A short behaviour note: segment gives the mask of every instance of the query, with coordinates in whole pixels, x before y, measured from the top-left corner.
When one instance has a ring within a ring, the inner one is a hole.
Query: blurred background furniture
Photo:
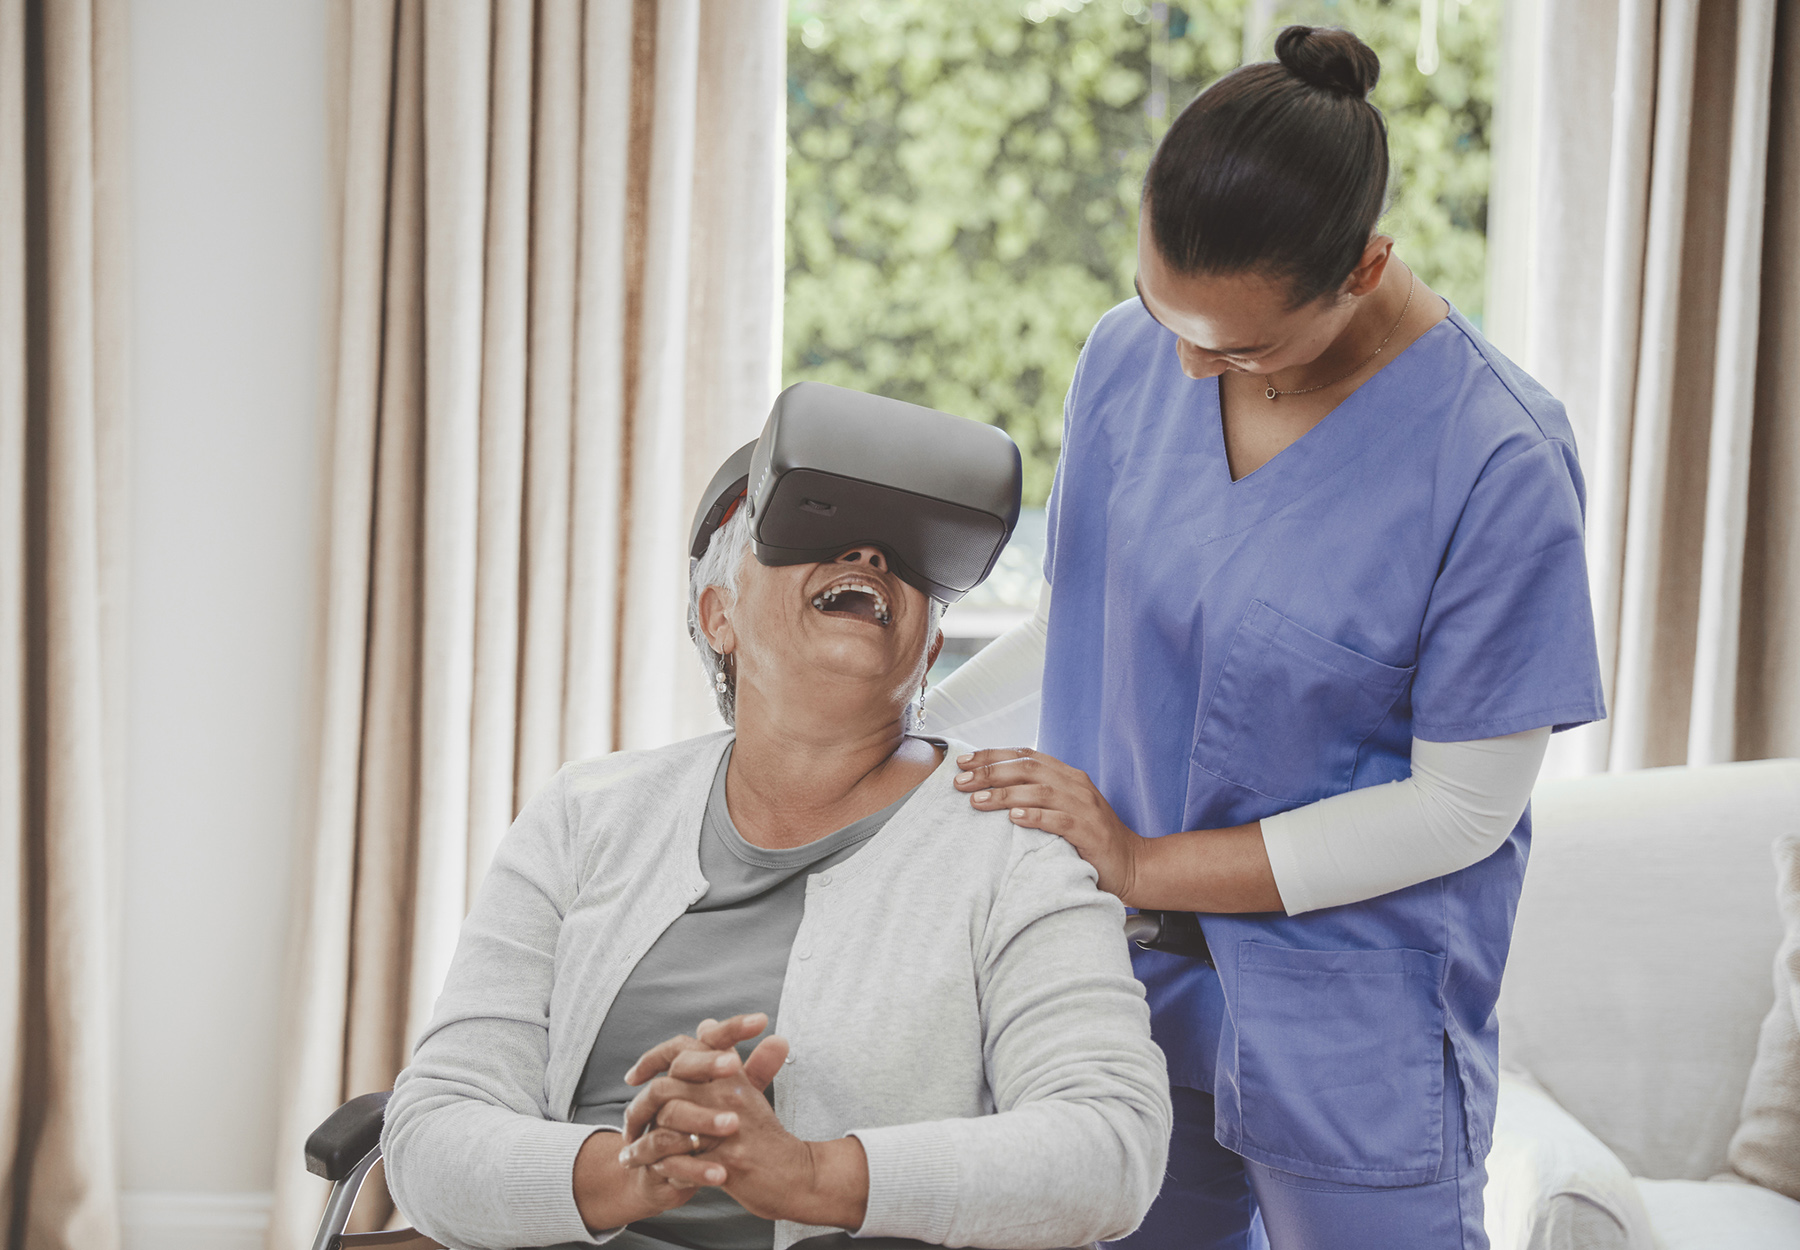
[[[1761,1025],[1773,1002],[1772,962],[1782,937],[1772,846],[1781,835],[1800,833],[1800,759],[1608,774],[1542,784],[1534,797],[1535,839],[1500,1004],[1503,1076],[1487,1200],[1487,1222],[1495,1250],[1639,1250],[1793,1250],[1800,1245],[1800,1201],[1728,1176],[1727,1146],[1736,1129]]]

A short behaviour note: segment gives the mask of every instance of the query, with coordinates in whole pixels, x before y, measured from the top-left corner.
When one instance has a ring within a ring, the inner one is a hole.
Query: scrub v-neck
[[[1205,395],[1209,404],[1214,446],[1210,450],[1215,457],[1225,484],[1235,492],[1246,484],[1263,477],[1273,468],[1304,446],[1321,442],[1342,442],[1332,437],[1319,437],[1328,427],[1361,424],[1357,418],[1370,407],[1362,398],[1397,370],[1408,364],[1408,358],[1420,344],[1431,338],[1455,316],[1453,311],[1416,338],[1367,379],[1348,394],[1309,429],[1256,469],[1240,478],[1232,477],[1223,421],[1221,375],[1208,379]],[[1341,421],[1346,409],[1352,409],[1352,417]]]

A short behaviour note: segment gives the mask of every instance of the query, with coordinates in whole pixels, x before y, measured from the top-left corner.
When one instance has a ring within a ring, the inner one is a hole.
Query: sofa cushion
[[[1485,1192],[1485,1223],[1493,1250],[1653,1250],[1649,1219],[1629,1173],[1617,1156],[1526,1075],[1503,1071],[1500,1081],[1493,1145],[1487,1161],[1488,1183]]]
[[[1769,848],[1778,835],[1800,833],[1800,760],[1644,770],[1542,784],[1534,795],[1535,833],[1500,1004],[1502,1061],[1529,1070],[1562,1105],[1614,1151],[1636,1176],[1703,1180],[1727,1169],[1727,1145],[1737,1127],[1758,1031],[1770,1005],[1770,961],[1784,930],[1770,885]]]
[[[1737,1182],[1639,1179],[1636,1183],[1653,1226],[1659,1250],[1791,1250],[1800,1245],[1800,1202],[1748,1183]]]
[[[1787,930],[1774,960],[1775,1002],[1763,1023],[1743,1104],[1741,1122],[1728,1147],[1728,1160],[1734,1172],[1762,1186],[1800,1201],[1800,836],[1778,838],[1775,847],[1777,897]]]

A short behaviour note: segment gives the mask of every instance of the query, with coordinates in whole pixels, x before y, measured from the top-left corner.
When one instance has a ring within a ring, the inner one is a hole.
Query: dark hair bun
[[[1376,53],[1352,33],[1339,29],[1291,25],[1281,31],[1275,42],[1276,57],[1284,67],[1308,85],[1366,98],[1380,77],[1380,62]]]

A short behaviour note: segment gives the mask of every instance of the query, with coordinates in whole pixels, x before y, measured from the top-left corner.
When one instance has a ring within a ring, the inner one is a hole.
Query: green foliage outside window
[[[1103,0],[790,0],[789,127],[784,381],[812,379],[880,393],[1001,425],[1025,451],[1027,503],[1043,503],[1060,443],[1062,402],[1082,342],[1101,313],[1132,294],[1139,187],[1157,138],[1194,93],[1243,60],[1244,26],[1260,0],[1195,0],[1184,5]],[[1383,77],[1373,99],[1389,119],[1394,167],[1392,206],[1383,226],[1424,279],[1475,319],[1481,313],[1492,93],[1500,0],[1277,0],[1258,56],[1271,56],[1273,32],[1289,22],[1345,26],[1369,42],[1383,59]],[[1439,64],[1431,76],[1416,68],[1422,3],[1439,5]]]

